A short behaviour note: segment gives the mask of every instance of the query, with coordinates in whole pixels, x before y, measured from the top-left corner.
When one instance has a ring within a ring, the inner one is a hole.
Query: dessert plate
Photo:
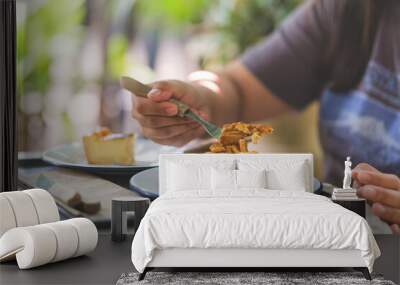
[[[131,177],[129,184],[129,189],[133,190],[142,196],[152,199],[158,198],[159,194],[159,171],[157,166],[156,168],[148,169],[138,173]]]
[[[73,168],[87,171],[91,172],[106,173],[126,173],[135,172],[154,167],[158,165],[157,159],[149,160],[136,160],[133,165],[99,165],[89,164],[86,160],[84,153],[82,143],[73,143],[71,144],[67,144],[55,147],[44,152],[41,158],[46,162],[58,166],[62,167]]]

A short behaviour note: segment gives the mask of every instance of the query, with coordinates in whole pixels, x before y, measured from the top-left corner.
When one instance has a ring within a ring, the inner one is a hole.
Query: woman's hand
[[[167,101],[172,97],[188,105],[193,111],[207,120],[210,120],[211,100],[209,90],[203,87],[176,80],[169,80],[167,81],[161,81],[150,84],[153,88],[148,94],[147,98],[133,96],[133,107],[132,116],[138,121],[141,126],[143,135],[156,142],[162,144],[175,146],[179,147],[204,134],[204,131],[199,124],[187,118],[177,116],[178,110],[176,105]]]
[[[368,200],[372,207],[372,212],[381,219],[389,224],[394,233],[400,234],[400,179],[397,175],[383,173],[366,163],[360,163],[353,169],[352,174],[354,181],[353,185],[357,190],[357,195]]]

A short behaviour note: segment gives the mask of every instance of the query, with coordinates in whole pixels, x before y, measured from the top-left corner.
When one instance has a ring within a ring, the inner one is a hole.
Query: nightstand
[[[362,217],[365,218],[366,216],[366,201],[365,199],[361,199],[355,198],[357,199],[348,200],[344,200],[332,199],[333,202],[340,205],[345,208],[358,214]]]
[[[129,212],[134,213],[135,219],[135,233],[138,228],[140,223],[146,212],[150,204],[149,198],[125,196],[127,197],[113,198],[112,201],[112,211],[111,232],[112,240],[118,242],[125,240],[128,233],[128,220],[127,215]]]

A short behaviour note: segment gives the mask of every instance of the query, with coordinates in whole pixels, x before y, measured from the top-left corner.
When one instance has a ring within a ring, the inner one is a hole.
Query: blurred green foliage
[[[129,43],[126,37],[120,34],[114,34],[116,35],[111,35],[108,41],[107,46],[107,58],[106,63],[109,74],[112,79],[117,80],[127,69],[127,64],[125,56],[127,52]]]
[[[51,50],[51,43],[54,38],[61,33],[75,33],[75,37],[79,37],[79,31],[77,28],[82,22],[84,14],[83,4],[85,0],[56,0],[58,1],[36,2],[22,1],[18,4],[20,8],[24,8],[21,12],[18,8],[19,16],[23,18],[22,24],[17,25],[17,46],[18,94],[21,95],[24,89],[42,93],[47,90],[49,83],[49,69],[52,63]]]
[[[184,30],[184,28],[191,24],[199,24],[203,22],[205,16],[212,6],[213,6],[219,1],[213,0],[138,0],[135,7],[136,11],[136,15],[140,16],[141,21],[144,27],[149,26],[152,28],[171,30]]]
[[[129,6],[135,19],[134,24],[148,32],[172,32],[188,38],[195,38],[201,34],[211,34],[214,42],[199,64],[206,68],[208,62],[223,64],[244,51],[248,46],[253,44],[273,30],[302,0],[137,0],[133,5]],[[26,8],[23,22],[17,28],[18,93],[23,94],[25,90],[45,93],[49,85],[49,69],[52,63],[51,47],[53,39],[59,35],[65,33],[77,38],[83,38],[85,32],[83,23],[87,10],[87,0],[67,0],[29,1],[20,1]],[[124,34],[118,33],[115,35],[111,34],[106,44],[106,69],[109,77],[115,79],[126,70],[125,55],[130,44]],[[131,0],[107,0],[104,19],[111,15],[121,1],[133,1]]]
[[[207,68],[208,65],[223,64],[242,53],[246,48],[255,43],[273,31],[286,16],[300,4],[304,0],[184,0],[138,0],[135,7],[135,15],[139,17],[141,23],[145,27],[172,32],[176,32],[193,37],[193,31],[200,31],[200,33],[207,33],[213,35],[212,40],[217,42],[210,45],[209,54],[205,54],[199,63],[202,68]]]
[[[273,31],[277,26],[302,0],[236,0],[232,8],[227,12],[226,19],[221,25],[221,32],[227,36],[231,42],[237,45],[239,53],[243,52],[247,47],[255,43],[265,36]]]

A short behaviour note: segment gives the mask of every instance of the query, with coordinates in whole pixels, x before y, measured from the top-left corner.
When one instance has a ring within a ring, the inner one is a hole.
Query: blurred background
[[[140,135],[138,126],[131,117],[132,102],[130,94],[119,87],[119,76],[128,75],[145,82],[163,79],[185,79],[189,73],[201,69],[213,70],[236,58],[249,46],[271,33],[288,14],[300,4],[302,0],[56,0],[17,0],[17,9],[18,125],[19,151],[42,151],[51,147],[80,140],[82,135],[90,133],[100,126],[106,126],[115,132],[134,132]],[[321,175],[321,153],[318,142],[317,125],[318,104],[313,104],[300,114],[281,117],[269,122],[276,131],[268,141],[267,150],[273,152],[313,152],[316,158],[316,177]]]

